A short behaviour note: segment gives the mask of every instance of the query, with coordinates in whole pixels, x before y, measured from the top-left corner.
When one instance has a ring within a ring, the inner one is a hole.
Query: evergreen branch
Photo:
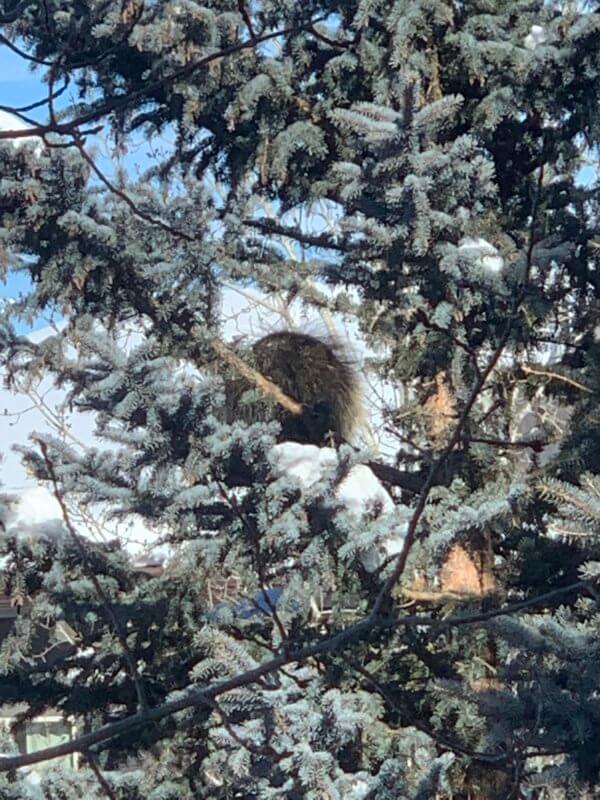
[[[228,716],[219,703],[214,699],[210,704],[220,717],[224,728],[228,732],[232,739],[249,752],[262,757],[282,759],[288,757],[292,754],[286,750],[279,753],[267,746],[257,746],[237,732]]]
[[[311,234],[303,232],[299,228],[279,224],[272,220],[268,219],[244,219],[244,224],[249,227],[255,228],[266,234],[278,235],[289,238],[303,244],[313,247],[336,250],[344,252],[350,251],[347,245],[338,241],[330,235],[324,234]]]
[[[507,321],[504,331],[496,348],[483,371],[479,373],[476,383],[468,399],[452,435],[440,456],[433,463],[419,497],[413,514],[409,523],[403,547],[398,555],[395,567],[382,588],[369,615],[374,621],[378,618],[388,597],[404,572],[409,554],[416,539],[419,522],[423,514],[431,490],[441,469],[461,438],[470,413],[485,385],[489,376],[498,362],[507,344],[520,307],[524,299],[532,267],[538,214],[544,174],[544,147],[542,146],[540,157],[540,164],[536,189],[532,202],[531,222],[529,228],[529,238],[526,256],[526,268],[520,292],[514,298],[511,313]]]
[[[94,745],[95,750],[107,747],[110,740],[141,727],[150,722],[157,722],[192,707],[214,708],[213,699],[238,688],[259,682],[261,678],[292,663],[302,663],[313,657],[331,654],[338,656],[351,644],[368,641],[377,636],[384,630],[397,625],[455,627],[483,622],[498,617],[512,614],[582,588],[589,588],[589,583],[581,581],[531,599],[486,612],[441,620],[435,620],[425,616],[415,615],[400,617],[395,620],[380,616],[374,623],[370,614],[337,634],[320,637],[316,642],[295,650],[289,650],[267,661],[255,668],[201,689],[195,689],[189,692],[186,697],[149,708],[85,734],[62,744],[17,756],[0,757],[0,772],[47,761],[77,752],[84,752]]]
[[[287,639],[287,632],[280,618],[276,607],[271,598],[267,589],[267,582],[260,547],[259,539],[257,532],[248,520],[246,515],[242,513],[234,496],[227,492],[223,484],[211,469],[213,479],[217,484],[220,493],[225,502],[227,502],[249,535],[253,548],[255,556],[256,567],[261,585],[261,592],[264,600],[267,605],[279,632],[282,641],[282,645],[285,649],[285,643]]]
[[[545,478],[540,481],[540,490],[543,496],[550,499],[559,504],[559,511],[564,513],[575,512],[579,517],[589,521],[600,521],[600,513],[598,506],[594,507],[594,500],[598,498],[598,491],[593,482],[598,477],[585,474],[581,476],[580,481],[586,488],[576,486],[560,480],[549,478]]]
[[[89,568],[89,562],[86,549],[86,545],[75,529],[71,521],[70,516],[60,489],[53,463],[49,455],[46,443],[41,439],[36,439],[41,451],[53,489],[53,494],[60,507],[64,523],[78,549],[83,565],[106,612],[114,628],[122,648],[136,691],[139,710],[144,711],[149,708],[146,691],[136,666],[135,660],[127,642],[126,635],[119,621],[112,605],[107,595],[93,569]]]
[[[342,654],[341,659],[369,682],[382,697],[391,709],[408,720],[409,724],[424,733],[443,747],[450,751],[460,753],[476,761],[495,764],[497,769],[507,758],[507,752],[497,753],[472,750],[449,738],[440,734],[428,725],[420,720],[414,711],[408,709],[407,705],[399,706],[386,687],[381,684],[370,671],[363,667],[352,659]]]
[[[16,21],[28,7],[35,4],[38,0],[21,0],[12,11],[0,14],[0,25],[10,24]]]
[[[97,749],[108,746],[108,742],[116,737],[132,731],[152,722],[156,722],[193,707],[212,708],[212,700],[216,697],[238,688],[256,683],[263,677],[289,664],[296,662],[303,662],[314,656],[332,652],[337,652],[346,647],[352,642],[370,638],[374,630],[370,620],[366,618],[334,635],[320,639],[316,642],[299,649],[281,654],[257,667],[204,688],[191,690],[185,697],[146,709],[78,737],[62,744],[18,756],[0,757],[0,772],[50,760],[76,752],[82,752],[93,746]]]
[[[417,320],[427,328],[443,334],[449,338],[454,344],[465,352],[472,361],[476,375],[479,375],[480,371],[475,350],[453,334],[450,330],[431,321],[426,314],[423,309],[418,309],[415,316]]]
[[[264,394],[272,398],[285,409],[291,413],[296,414],[302,413],[303,406],[284,392],[277,384],[247,364],[218,337],[214,336],[209,341],[210,346],[223,360],[237,371]],[[134,273],[129,273],[131,280],[131,287],[136,289],[134,306],[139,313],[144,314],[155,324],[164,325],[166,321],[161,315],[153,298],[146,296]],[[203,332],[191,313],[174,313],[170,320],[175,325],[185,330],[191,340],[204,339]]]
[[[90,790],[111,800],[126,792],[104,767],[103,754],[156,760],[155,767],[137,775],[131,792],[150,797],[167,782],[177,796],[268,794],[456,795],[507,800],[538,790],[559,799],[566,791],[600,793],[600,739],[591,735],[600,721],[594,695],[600,674],[590,638],[600,615],[600,562],[563,536],[599,534],[600,488],[594,444],[597,391],[588,371],[517,357],[537,340],[531,327],[579,343],[566,362],[593,363],[596,274],[585,269],[599,229],[592,188],[580,190],[577,176],[595,136],[588,111],[600,66],[586,57],[597,36],[596,16],[588,3],[506,29],[505,3],[486,16],[485,42],[474,42],[478,10],[416,0],[425,16],[437,5],[435,31],[390,24],[403,18],[403,3],[311,4],[235,0],[203,9],[132,0],[66,4],[57,18],[52,0],[0,0],[0,15],[24,8],[14,26],[0,27],[14,62],[46,58],[46,100],[21,109],[14,126],[43,131],[26,113],[42,105],[52,131],[115,103],[112,113],[59,135],[41,133],[52,162],[47,171],[6,145],[1,153],[9,168],[1,189],[6,234],[0,243],[3,270],[30,277],[31,289],[1,310],[0,347],[9,385],[53,375],[72,408],[99,414],[98,429],[111,451],[86,459],[47,446],[72,526],[88,550],[85,564],[65,528],[69,547],[31,547],[13,536],[12,507],[0,497],[0,528],[6,527],[0,581],[14,597],[33,592],[47,572],[67,619],[81,621],[85,653],[49,663],[44,620],[21,618],[0,651],[6,677],[0,696],[27,705],[14,724],[25,724],[42,707],[92,716],[64,746],[91,764],[66,792],[78,797]],[[289,536],[300,573],[290,574],[289,548],[270,552],[273,527],[245,495],[263,491],[263,471],[228,462],[231,433],[202,379],[212,362],[292,417],[308,400],[225,338],[221,326],[253,327],[262,310],[229,295],[226,272],[243,287],[262,287],[274,301],[261,300],[290,329],[298,298],[334,332],[334,313],[374,356],[369,403],[381,432],[381,454],[371,468],[395,502],[404,501],[412,542],[400,541],[357,472],[357,496],[341,497],[336,538],[313,536],[330,522],[329,492],[290,497],[283,480],[273,487],[275,526]],[[516,527],[560,535],[540,552],[509,536],[502,549],[508,561],[524,557],[523,589],[474,595],[453,579],[473,574],[483,591],[493,549],[487,522],[505,514],[510,499],[494,481],[494,454],[532,453],[556,436],[508,435],[539,410],[561,432],[565,421],[526,401],[533,390],[562,388],[573,409],[563,450],[571,483],[555,482],[534,466],[525,478],[535,497],[511,508]],[[65,484],[68,467],[88,506],[103,497],[118,519],[134,514],[178,548],[166,580],[111,584],[109,562],[90,546]],[[145,126],[156,163],[136,185],[103,165],[91,147],[89,128],[127,138]],[[195,585],[228,542],[248,551],[253,577],[224,616],[211,614],[211,586]],[[441,590],[404,603],[415,559],[431,560],[438,539],[458,528],[472,531],[476,559],[459,547],[444,560]],[[138,186],[157,177],[169,198],[186,186],[216,202],[216,241]],[[11,325],[54,310],[66,316],[76,354],[72,359],[56,339],[36,347],[17,339]],[[85,570],[93,567],[129,645],[152,707],[140,705],[115,629]],[[59,580],[74,551],[78,573],[91,586],[83,603]],[[331,620],[325,623],[306,592],[306,581],[331,587]],[[379,542],[378,567],[352,557],[343,533],[365,546]],[[479,269],[443,246],[461,238],[480,247]],[[226,448],[202,477],[193,464],[206,460],[206,434]],[[410,402],[416,382],[436,379],[424,409]],[[0,762],[1,769],[60,755],[49,749]],[[255,39],[275,26],[303,31],[260,46]],[[82,92],[57,113],[62,82],[72,80]],[[453,297],[460,321],[430,309]],[[507,258],[485,262],[491,233]],[[402,60],[417,47],[421,81]],[[519,74],[508,75],[507,47],[519,53]],[[325,275],[334,295],[310,284],[310,275]],[[48,466],[29,455],[35,472],[50,485]],[[453,354],[454,392],[445,381],[448,348]],[[165,155],[159,132],[177,129]],[[274,599],[270,587],[282,583],[288,605]],[[506,670],[500,661],[508,643],[516,658]],[[218,50],[230,44],[241,52],[224,58]],[[229,131],[220,124],[225,106],[231,111]],[[154,249],[135,238],[140,231],[153,238]],[[515,91],[498,93],[499,74]],[[408,768],[401,755],[420,751]],[[549,78],[538,87],[541,62]],[[547,515],[534,499],[551,501]],[[522,114],[509,113],[516,96]]]
[[[135,216],[151,224],[160,228],[175,237],[190,242],[196,241],[197,237],[175,228],[159,218],[147,213],[140,209],[133,199],[126,193],[115,185],[96,164],[93,159],[86,150],[81,135],[74,131],[73,136],[73,141],[75,146],[83,158],[97,177],[107,188],[111,192],[123,201],[133,212]]]
[[[235,44],[203,57],[197,61],[181,67],[170,74],[146,83],[143,87],[113,98],[95,107],[90,107],[87,111],[64,123],[38,125],[26,130],[8,130],[0,131],[0,139],[15,139],[36,136],[41,138],[48,133],[67,135],[75,133],[81,126],[102,119],[113,112],[125,108],[135,102],[146,98],[154,92],[183,79],[191,77],[197,70],[215,61],[255,47],[259,44],[284,36],[296,34],[309,29],[310,25],[321,20],[320,18],[302,26],[293,25],[267,33],[250,40]],[[32,0],[26,0],[22,5],[24,9]],[[3,20],[0,16],[0,25]]]
[[[450,439],[440,456],[433,463],[420,493],[415,510],[410,520],[402,549],[398,555],[395,567],[382,588],[376,600],[370,615],[374,621],[381,613],[385,601],[400,578],[404,571],[410,551],[416,539],[418,526],[425,509],[429,494],[435,483],[439,473],[461,437],[471,411],[483,388],[488,378],[501,356],[508,340],[512,326],[512,317],[503,334],[500,342],[489,361],[486,367],[480,375],[473,389]]]

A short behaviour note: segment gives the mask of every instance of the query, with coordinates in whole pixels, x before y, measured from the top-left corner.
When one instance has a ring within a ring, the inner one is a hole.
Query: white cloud
[[[2,110],[0,110],[0,131],[22,131],[30,129],[30,126],[15,115]],[[31,144],[35,145],[34,150],[35,157],[39,158],[43,150],[43,146],[40,137],[23,137],[9,140],[15,149],[19,149],[26,144]],[[0,140],[2,142],[7,140]]]

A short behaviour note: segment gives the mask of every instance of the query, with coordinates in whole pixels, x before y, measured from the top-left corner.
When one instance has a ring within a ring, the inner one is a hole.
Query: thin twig
[[[230,719],[222,707],[216,700],[209,701],[209,703],[217,713],[221,719],[223,726],[236,743],[249,752],[258,756],[267,757],[271,759],[275,756],[278,758],[284,758],[289,757],[291,753],[284,751],[278,753],[268,746],[260,747],[239,734],[235,729]]]
[[[14,44],[6,37],[2,34],[0,34],[0,43],[7,47],[20,57],[35,64],[45,66],[52,66],[52,62],[43,60],[31,55],[24,51]]]
[[[116,800],[118,799],[102,773],[97,763],[95,756],[88,750],[82,750],[81,753],[87,761],[89,765],[104,793],[110,800]]]
[[[244,0],[238,0],[238,9],[243,20],[247,28],[250,38],[251,42],[256,42],[257,38],[249,15],[244,3]]]
[[[554,372],[524,365],[522,365],[521,370],[526,374],[531,374],[546,377],[552,380],[561,381],[573,386],[586,393],[592,394],[593,390],[581,383],[567,376]]]
[[[24,106],[18,107],[0,105],[0,109],[9,113],[17,115],[28,112],[47,105],[48,103],[48,95],[40,100],[36,101]],[[67,76],[64,85],[55,91],[52,96],[54,101],[55,100],[60,97],[66,91],[70,84]]]

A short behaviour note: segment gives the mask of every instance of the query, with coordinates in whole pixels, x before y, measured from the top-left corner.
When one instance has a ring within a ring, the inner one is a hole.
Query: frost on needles
[[[0,306],[0,359],[4,386],[41,410],[44,426],[17,441],[28,470],[52,498],[60,518],[41,526],[22,508],[0,514],[0,713],[12,723],[1,735],[0,795],[4,798],[224,799],[478,800],[590,798],[600,795],[598,475],[600,471],[598,296],[600,267],[597,158],[600,135],[600,10],[597,3],[526,0],[207,1],[90,0],[83,3],[0,0],[1,49],[14,68],[31,67],[32,98],[0,97],[0,273],[10,299]],[[342,337],[360,370],[367,414],[362,438],[313,449],[299,467],[275,419],[224,421],[225,382],[259,336],[281,329]],[[34,735],[36,724],[50,716],[68,727],[66,741]],[[95,432],[81,439],[71,422],[82,414]],[[244,484],[232,477],[233,455],[246,466]],[[50,390],[61,392],[60,409],[44,404]],[[45,337],[27,335],[39,325],[50,325]],[[165,556],[141,558],[153,546]]]

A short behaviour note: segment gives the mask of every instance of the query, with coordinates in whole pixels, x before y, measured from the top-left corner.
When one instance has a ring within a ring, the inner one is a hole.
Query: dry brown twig
[[[524,373],[548,378],[552,380],[560,381],[568,384],[586,393],[592,394],[592,389],[574,379],[559,373],[532,367],[522,364],[521,369]]]
[[[278,404],[291,413],[296,414],[300,414],[303,408],[302,404],[294,400],[286,394],[283,391],[278,385],[250,366],[245,362],[219,338],[213,337],[211,340],[211,345],[215,352],[220,356],[242,376],[258,388],[264,394],[273,398]]]

